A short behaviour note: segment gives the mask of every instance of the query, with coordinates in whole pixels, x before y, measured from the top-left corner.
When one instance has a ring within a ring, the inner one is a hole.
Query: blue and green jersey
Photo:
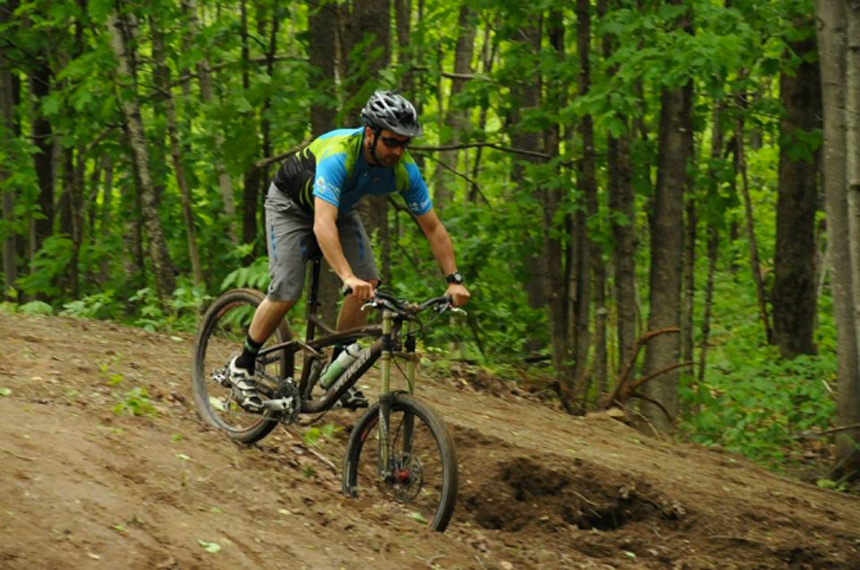
[[[398,192],[403,196],[409,209],[417,216],[426,213],[433,207],[426,185],[414,160],[407,149],[394,167],[370,166],[365,159],[361,147],[364,137],[364,126],[356,129],[338,129],[322,135],[301,151],[286,161],[275,176],[275,185],[309,212],[313,210],[314,196],[319,198],[337,207],[340,212],[349,212],[363,195],[384,195]]]

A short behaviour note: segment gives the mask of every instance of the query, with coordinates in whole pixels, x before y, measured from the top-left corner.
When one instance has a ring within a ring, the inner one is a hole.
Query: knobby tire
[[[453,441],[441,417],[430,407],[415,397],[405,394],[394,394],[390,422],[392,458],[399,456],[407,442],[398,440],[398,417],[402,415],[401,426],[414,425],[415,439],[413,452],[417,456],[423,453],[425,459],[418,458],[422,470],[427,469],[427,476],[441,470],[432,481],[426,481],[412,501],[394,499],[393,503],[404,505],[405,514],[415,520],[426,523],[431,528],[440,532],[446,529],[454,511],[458,489],[458,469]],[[379,416],[379,402],[371,406],[352,431],[348,442],[343,465],[343,493],[353,497],[368,497],[374,501],[391,501],[390,495],[396,494],[395,485],[381,481],[376,468],[379,450],[375,444],[377,440]],[[426,431],[432,435],[434,446],[425,447],[417,439]],[[438,454],[439,468],[432,468],[430,454]],[[438,502],[435,508],[421,503]]]

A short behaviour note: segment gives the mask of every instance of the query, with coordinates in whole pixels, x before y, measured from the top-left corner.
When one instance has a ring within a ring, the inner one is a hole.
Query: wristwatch
[[[463,275],[459,271],[455,271],[446,277],[446,282],[449,284],[454,284],[463,285],[464,281]]]

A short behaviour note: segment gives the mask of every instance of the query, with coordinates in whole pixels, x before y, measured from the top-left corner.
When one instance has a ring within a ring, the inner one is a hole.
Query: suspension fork
[[[394,313],[384,309],[382,320],[382,335],[381,340],[382,344],[381,359],[381,391],[379,399],[379,419],[378,423],[379,437],[379,445],[378,468],[380,475],[387,480],[392,477],[392,467],[390,463],[391,450],[390,429],[390,418],[393,400],[390,388],[390,376],[393,347],[392,333]]]
[[[392,470],[393,466],[390,460],[392,454],[390,417],[394,398],[390,390],[391,376],[391,365],[394,341],[392,335],[394,313],[384,310],[382,328],[381,379],[382,390],[380,396],[379,419],[378,423],[380,448],[379,459],[379,473],[387,480],[391,480],[394,475]],[[415,333],[417,325],[413,321],[409,321],[406,342],[407,364],[406,375],[408,392],[413,394],[415,383],[416,358],[415,351]],[[402,426],[402,451],[400,461],[401,467],[409,465],[412,448],[414,421],[413,415],[406,410],[404,414]]]

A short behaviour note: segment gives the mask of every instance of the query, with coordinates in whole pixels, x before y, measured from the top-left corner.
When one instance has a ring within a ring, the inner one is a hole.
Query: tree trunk
[[[816,268],[815,217],[818,206],[819,149],[809,148],[808,138],[821,127],[821,90],[819,64],[814,59],[816,48],[813,37],[789,45],[791,49],[802,61],[792,73],[782,72],[780,79],[780,99],[786,112],[780,123],[779,186],[778,190],[776,243],[774,265],[774,281],[772,299],[774,341],[783,357],[790,359],[798,355],[816,353],[813,338],[817,308],[816,287]],[[797,24],[808,29],[811,25],[811,19],[805,19]]]
[[[838,425],[860,425],[860,292],[860,257],[857,244],[860,216],[860,161],[857,157],[860,147],[858,98],[860,93],[860,2],[855,1],[842,3],[829,0],[816,0],[818,43],[820,57],[824,119],[823,180],[825,195],[829,252],[833,268],[831,284],[837,333],[838,379]],[[836,437],[836,455],[831,479],[857,479],[860,474],[860,428],[840,432]]]
[[[257,218],[259,207],[261,189],[264,182],[261,169],[256,166],[254,161],[247,166],[243,176],[242,213],[242,243],[255,245],[245,260],[245,264],[250,264],[255,257],[254,252],[258,245],[257,240],[258,233]],[[247,94],[250,90],[250,52],[248,22],[248,0],[241,0],[240,5],[241,71],[243,89]],[[257,120],[256,114],[252,112],[245,113],[244,125],[252,132],[249,138],[253,142],[254,151],[251,155],[264,159],[267,155],[260,156],[257,144],[258,139]]]
[[[322,93],[330,93],[332,98],[323,103],[312,103],[310,113],[312,136],[317,137],[336,128],[337,102],[335,89],[336,81],[336,32],[331,22],[336,21],[337,9],[334,3],[324,0],[308,0],[309,18],[309,46],[312,83]],[[340,281],[336,274],[326,265],[320,273],[319,294],[320,314],[324,322],[334,325],[337,315],[337,307],[340,297],[339,293]]]
[[[123,228],[122,236],[124,248],[127,255],[123,257],[123,270],[125,277],[125,289],[135,291],[145,286],[146,280],[146,269],[144,255],[143,230],[141,211],[141,195],[136,190],[140,185],[137,169],[132,158],[132,168],[134,172],[134,185],[127,180],[121,185],[121,204],[119,210],[123,212],[122,220]],[[128,156],[132,156],[132,150],[126,144],[122,145]]]
[[[553,285],[565,269],[561,257],[549,257],[545,250],[548,245],[547,237],[553,230],[553,215],[547,209],[554,211],[555,200],[552,196],[552,190],[547,189],[548,195],[538,198],[542,204],[543,224],[541,242],[534,244],[534,252],[526,261],[528,278],[525,284],[529,306],[534,309],[548,308],[552,358],[557,377],[568,376],[561,371],[566,367],[562,365],[567,359],[567,349],[566,302],[566,285],[562,283],[560,289]],[[521,124],[522,111],[540,107],[540,94],[539,79],[530,76],[510,85],[511,106],[508,124],[511,144],[516,148],[540,149],[540,136],[532,131],[525,131]],[[535,23],[519,29],[512,39],[512,43],[535,55],[540,49],[540,29]],[[513,156],[510,176],[511,188],[521,188],[525,183],[524,164],[538,162],[537,158],[529,156]],[[535,339],[527,339],[526,348],[531,351],[541,347]],[[567,386],[570,382],[568,378],[559,384]]]
[[[468,80],[464,77],[472,73],[471,63],[473,59],[475,35],[476,29],[473,20],[473,12],[467,4],[461,4],[458,20],[458,31],[454,59],[454,72],[456,76],[452,81],[447,107],[444,117],[444,125],[440,138],[440,144],[447,145],[456,145],[460,139],[459,133],[468,127],[468,112],[456,107],[456,98],[466,87]],[[451,193],[450,185],[453,179],[453,174],[442,165],[446,165],[452,169],[457,170],[459,151],[455,150],[441,151],[433,178],[435,183],[434,206],[441,211],[450,199]]]
[[[555,216],[564,199],[564,190],[559,185],[538,189],[543,219],[543,241],[542,254],[535,256],[535,262],[539,269],[531,277],[531,285],[539,296],[535,301],[544,300],[548,314],[551,354],[559,396],[565,409],[571,413],[576,412],[574,376],[568,361],[570,356],[569,315],[567,288],[567,267],[565,263],[563,220]],[[559,63],[565,59],[565,38],[561,8],[551,10],[547,28],[549,42]],[[544,143],[546,152],[554,157],[559,156],[562,136],[561,125],[555,123],[547,131]],[[539,81],[528,81],[529,87],[524,87],[521,92],[523,108],[533,108],[541,105],[539,86]],[[549,81],[544,107],[559,109],[564,105],[564,90]],[[541,42],[539,27],[521,28],[521,35],[532,54],[537,54]],[[520,133],[511,138],[515,147],[522,148],[539,149],[540,139],[532,133]],[[523,176],[519,168],[516,176]]]
[[[684,193],[688,184],[687,169],[693,134],[692,114],[693,84],[689,83],[674,90],[663,89],[661,99],[657,181],[651,218],[650,299],[649,330],[680,326]],[[671,370],[646,383],[644,387],[645,395],[663,406],[665,413],[653,404],[646,402],[643,406],[643,413],[660,432],[672,429],[678,406],[678,370]],[[680,340],[677,334],[663,334],[652,339],[647,345],[643,374],[654,374],[677,364],[679,360]],[[688,13],[678,25],[689,28]],[[671,4],[680,4],[682,0],[671,0]]]
[[[150,17],[153,56],[156,67],[155,74],[165,101],[167,125],[174,173],[180,193],[183,218],[186,229],[186,237],[189,256],[192,268],[193,283],[198,286],[204,284],[204,280],[199,256],[195,222],[192,207],[192,199],[182,159],[182,152],[177,121],[175,105],[170,86],[170,72],[165,62],[163,38],[154,17]]]
[[[409,93],[414,93],[414,71],[412,68],[412,57],[410,49],[411,23],[411,0],[393,0],[393,6],[395,13],[397,43],[398,47],[398,55],[397,60],[400,65],[405,71],[401,80],[401,87],[404,92]]]
[[[484,31],[483,42],[482,67],[482,71],[485,75],[489,75],[493,65],[497,51],[498,44],[489,40],[492,26],[488,23]],[[474,161],[472,165],[472,181],[477,180],[479,172],[482,153],[482,147],[478,147],[475,152]],[[487,105],[482,105],[479,112],[478,123],[477,127],[479,132],[483,132],[486,127],[488,118]],[[480,192],[477,183],[473,182],[470,187],[468,198],[469,203],[475,203]],[[492,48],[489,47],[492,42]]]
[[[372,0],[355,0],[350,7],[346,4],[340,6],[339,17],[340,44],[341,49],[340,60],[342,67],[340,71],[345,93],[344,106],[342,113],[346,123],[352,124],[358,117],[359,112],[370,95],[378,88],[379,72],[387,66],[391,58],[390,41],[390,2],[376,2]]]
[[[698,214],[694,196],[690,195],[686,197],[685,210],[685,232],[683,260],[683,287],[681,342],[681,357],[683,361],[689,361],[693,359],[693,331],[695,283],[696,248],[698,224]],[[695,156],[695,151],[691,149],[690,157]]]
[[[595,245],[589,237],[588,226],[589,220],[597,216],[597,185],[595,171],[594,132],[592,115],[586,114],[582,119],[579,129],[583,142],[582,156],[578,176],[578,186],[583,194],[584,208],[576,208],[573,237],[575,266],[574,267],[576,287],[573,310],[574,329],[573,340],[574,375],[577,383],[577,397],[585,401],[585,378],[591,341],[590,323],[592,294],[592,273],[595,255]],[[578,96],[587,96],[590,89],[590,49],[591,33],[590,0],[577,0],[577,48],[579,61]]]
[[[607,142],[607,167],[610,222],[614,246],[613,255],[614,286],[616,303],[618,359],[614,364],[617,371],[621,370],[624,364],[631,355],[636,337],[636,319],[638,311],[636,300],[635,281],[636,226],[635,195],[629,149],[629,118],[619,114],[617,118],[623,126],[623,134],[616,136],[609,134]],[[606,60],[610,58],[617,44],[617,39],[607,34],[603,40],[603,55]],[[598,12],[602,18],[608,11],[607,0],[600,0],[597,6]],[[617,69],[611,69],[610,73],[614,75]]]
[[[15,102],[13,74],[11,64],[7,58],[4,51],[0,48],[0,122],[0,128],[9,131],[2,136],[11,137],[15,131],[14,116],[14,108]],[[17,278],[17,243],[16,236],[10,225],[7,230],[3,245],[3,259],[4,289],[0,298],[11,300],[16,299],[15,288],[15,282]],[[11,225],[14,221],[15,196],[13,191],[9,189],[2,193],[2,207],[3,221]],[[0,24],[5,24],[10,18],[17,5],[17,1],[0,10]],[[0,164],[0,183],[12,175],[4,164]]]
[[[39,64],[30,78],[30,88],[34,101],[32,110],[34,117],[31,128],[34,146],[40,150],[33,155],[34,167],[39,187],[38,206],[44,218],[35,220],[35,250],[40,249],[43,241],[52,234],[54,211],[54,180],[52,167],[53,139],[51,124],[41,113],[41,101],[50,94],[50,68],[45,64]]]
[[[745,211],[746,228],[752,275],[756,287],[760,318],[762,322],[767,343],[771,343],[773,336],[768,313],[766,296],[756,237],[752,204],[749,189],[749,183],[745,157],[744,132],[744,124],[743,115],[739,113],[736,120],[735,139],[735,160],[736,168],[741,177],[742,185],[741,185]],[[741,103],[740,107],[745,109],[745,104]]]
[[[340,9],[342,60],[346,65],[340,76],[349,80],[344,82],[346,95],[343,114],[351,122],[372,92],[378,88],[379,72],[387,66],[391,58],[390,41],[390,3],[370,0],[355,0],[350,11],[345,4]],[[391,256],[388,221],[388,201],[386,196],[366,196],[359,205],[358,209],[369,233],[377,236],[380,249],[381,279],[386,282],[391,282],[390,261]]]
[[[109,155],[105,154],[103,158],[103,165],[105,172],[104,183],[102,189],[102,194],[100,224],[100,238],[102,243],[106,243],[110,235],[111,228],[113,195],[113,164]],[[106,283],[109,277],[109,261],[106,255],[100,260],[99,267],[98,282],[102,284]],[[94,240],[98,239],[93,235]]]
[[[613,266],[615,281],[615,295],[617,315],[618,357],[617,370],[621,370],[625,361],[631,356],[636,336],[636,325],[638,310],[636,298],[635,265],[636,245],[637,241],[636,232],[635,191],[633,185],[629,149],[629,133],[617,138],[610,137],[608,143],[608,168],[610,209],[612,213],[612,231],[614,244],[613,257],[614,261]]]
[[[336,33],[333,24],[337,18],[337,11],[336,4],[327,0],[308,0],[310,75],[312,85],[321,93],[327,93],[332,96],[323,103],[317,98],[311,103],[311,124],[312,136],[316,137],[336,128],[337,100],[335,96]]]
[[[154,277],[156,293],[160,299],[166,300],[176,287],[173,267],[167,248],[163,229],[158,216],[156,194],[149,167],[149,159],[144,130],[137,101],[133,98],[129,99],[122,96],[123,91],[120,87],[119,91],[123,113],[140,186],[142,213],[149,244],[148,251]],[[117,16],[114,12],[108,18],[111,47],[117,59],[117,75],[120,85],[128,84],[132,85],[132,94],[136,91],[128,62],[126,48]]]
[[[214,167],[218,178],[221,197],[224,204],[225,223],[227,236],[231,243],[238,244],[238,240],[235,228],[236,210],[232,179],[224,167],[223,160],[224,135],[222,131],[216,128],[213,134],[215,144]],[[211,69],[208,58],[204,57],[198,64],[198,75],[201,99],[205,105],[212,105],[214,97]],[[198,34],[198,23],[196,15],[197,8],[195,0],[185,0],[189,17],[189,30],[194,37]]]
[[[706,280],[700,348],[696,381],[699,391],[703,385],[705,372],[707,353],[709,346],[710,328],[712,313],[715,276],[719,242],[719,232],[717,222],[714,218],[716,214],[710,209],[707,220],[708,236],[707,254],[708,262],[708,271]],[[716,165],[723,155],[724,138],[722,125],[724,104],[723,100],[717,100],[714,105],[712,115],[711,164]],[[709,178],[713,186],[709,187],[709,192],[717,196],[721,193],[717,175],[712,167]]]
[[[81,248],[83,243],[86,207],[84,203],[85,187],[84,177],[86,165],[85,149],[83,143],[77,144],[76,160],[72,174],[72,231],[73,253],[71,264],[73,298],[80,298],[80,281],[81,269],[79,265]]]
[[[688,139],[692,134],[692,84],[674,90],[663,89],[660,122],[657,186],[651,218],[650,299],[649,330],[680,326],[684,192],[687,182],[686,169],[690,145]],[[651,403],[643,404],[643,413],[659,431],[669,431],[677,411],[678,373],[675,369],[644,384],[644,393],[661,404],[669,417]],[[680,342],[678,335],[664,334],[654,338],[647,344],[643,374],[652,374],[677,364],[679,360]]]

